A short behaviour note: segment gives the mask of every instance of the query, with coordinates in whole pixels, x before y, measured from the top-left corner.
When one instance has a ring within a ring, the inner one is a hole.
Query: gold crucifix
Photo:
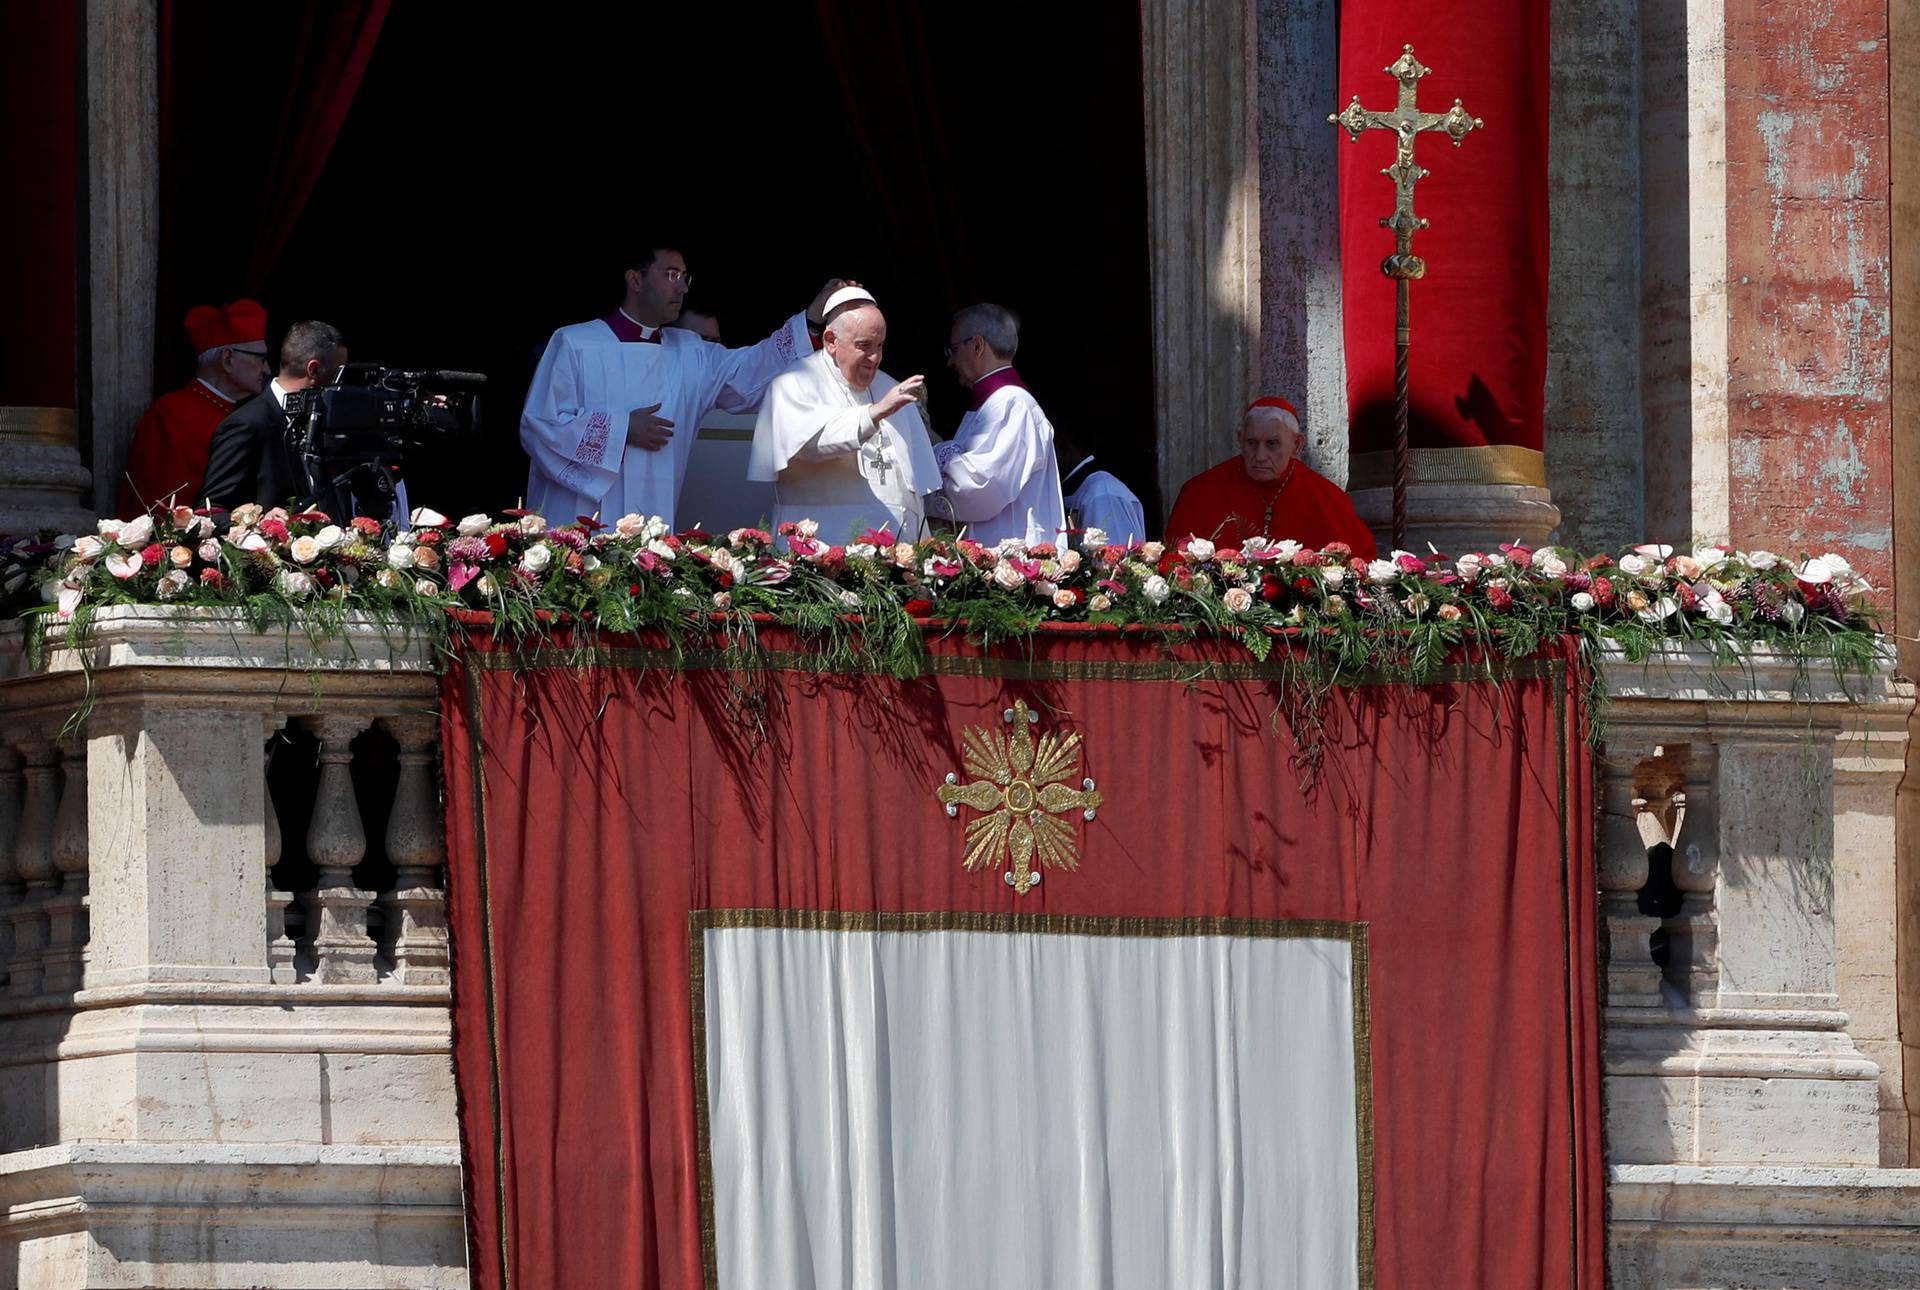
[[[1457,147],[1472,130],[1484,128],[1483,120],[1469,115],[1458,98],[1445,113],[1420,112],[1416,104],[1418,81],[1431,71],[1416,59],[1410,43],[1395,62],[1383,70],[1399,82],[1398,104],[1390,113],[1365,110],[1356,94],[1344,111],[1329,116],[1328,121],[1345,129],[1355,143],[1368,128],[1393,129],[1397,139],[1395,161],[1381,172],[1394,180],[1396,192],[1395,212],[1378,222],[1395,233],[1396,250],[1381,263],[1382,272],[1396,282],[1396,388],[1391,531],[1395,548],[1406,546],[1406,494],[1410,465],[1408,434],[1410,319],[1409,282],[1425,275],[1426,263],[1412,252],[1413,233],[1428,228],[1429,222],[1414,215],[1413,185],[1429,173],[1415,162],[1414,145],[1419,131],[1443,131]]]

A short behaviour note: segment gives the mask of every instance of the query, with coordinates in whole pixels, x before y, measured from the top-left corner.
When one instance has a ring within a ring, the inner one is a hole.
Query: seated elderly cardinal
[[[1376,554],[1375,540],[1345,492],[1296,457],[1303,438],[1295,408],[1282,398],[1264,397],[1247,407],[1238,434],[1239,454],[1189,479],[1178,494],[1166,531],[1167,544],[1176,548],[1194,536],[1208,539],[1223,547],[1239,547],[1255,535],[1275,541],[1290,539],[1317,550],[1335,542],[1345,542],[1357,557],[1372,559]]]

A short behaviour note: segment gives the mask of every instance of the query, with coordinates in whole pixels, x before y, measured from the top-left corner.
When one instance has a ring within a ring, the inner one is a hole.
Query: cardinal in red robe
[[[272,373],[266,341],[267,316],[263,305],[243,299],[223,307],[200,305],[189,312],[184,323],[197,357],[196,376],[184,387],[161,396],[147,411],[136,428],[116,507],[120,518],[131,518],[166,503],[197,505],[203,488],[211,441],[217,427],[238,403],[262,391]]]
[[[1258,536],[1277,541],[1289,539],[1319,550],[1337,541],[1347,544],[1356,556],[1372,560],[1377,554],[1374,536],[1358,516],[1346,492],[1310,468],[1296,456],[1303,440],[1296,410],[1283,399],[1266,396],[1248,406],[1238,434],[1240,453],[1188,480],[1178,495],[1166,531],[1167,545],[1177,548],[1193,536],[1208,539],[1221,547],[1241,547],[1247,538]]]

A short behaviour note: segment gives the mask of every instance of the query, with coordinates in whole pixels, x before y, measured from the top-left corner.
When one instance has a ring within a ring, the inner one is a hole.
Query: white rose
[[[343,530],[338,526],[328,525],[313,535],[313,540],[320,551],[329,550],[340,544],[344,537]]]
[[[913,544],[905,542],[898,542],[892,549],[892,560],[895,566],[903,569],[912,567],[916,553]]]
[[[1216,548],[1214,543],[1208,539],[1193,537],[1185,544],[1183,551],[1196,560],[1204,561],[1212,558],[1215,553]]]
[[[995,585],[1007,590],[1019,589],[1025,580],[1017,568],[1007,563],[1002,563],[993,570],[992,579]]]
[[[1081,546],[1089,548],[1097,548],[1109,545],[1109,538],[1105,530],[1097,527],[1088,527],[1081,533]]]
[[[217,563],[221,554],[221,545],[216,541],[210,539],[201,543],[197,550],[197,554],[201,560],[210,563]]]
[[[1231,614],[1242,615],[1249,611],[1253,603],[1253,597],[1245,587],[1232,587],[1223,595],[1223,604]]]
[[[1082,564],[1082,556],[1079,551],[1069,548],[1061,552],[1058,561],[1059,569],[1063,575],[1069,575],[1078,570]]]
[[[539,543],[528,547],[522,554],[520,565],[522,569],[532,573],[538,573],[546,569],[551,562],[553,553],[551,547],[544,543]]]
[[[861,607],[860,598],[857,593],[851,590],[841,590],[839,597],[841,603],[848,608],[856,609]]]
[[[677,559],[677,554],[673,548],[657,537],[648,541],[645,549],[663,560],[672,561]]]
[[[1275,546],[1269,546],[1263,541],[1262,548],[1277,553],[1278,558],[1284,561],[1289,561],[1298,553],[1304,549],[1302,544],[1292,539],[1283,539]]]
[[[1621,572],[1629,576],[1637,577],[1645,574],[1651,566],[1648,560],[1639,554],[1628,554],[1621,557],[1618,566]]]
[[[1487,568],[1505,568],[1509,562],[1505,555],[1497,552],[1483,554],[1482,559]]]
[[[1164,543],[1156,542],[1145,542],[1140,549],[1140,559],[1150,564],[1158,564],[1165,552]]]
[[[1734,607],[1716,591],[1708,594],[1700,603],[1703,614],[1714,623],[1723,627],[1731,625],[1735,616]]]
[[[1431,604],[1430,598],[1425,593],[1413,593],[1402,602],[1402,606],[1409,615],[1417,618],[1429,608]]]
[[[432,580],[427,578],[419,578],[414,585],[415,593],[421,596],[433,596],[437,594],[438,590],[437,584]]]
[[[638,536],[646,526],[646,520],[636,513],[629,513],[622,516],[615,522],[614,531],[621,538],[631,539]]]
[[[144,545],[155,530],[151,516],[142,515],[126,522],[119,529],[115,539],[123,546],[130,547]]]
[[[276,585],[283,594],[290,596],[303,596],[309,594],[312,589],[311,579],[304,572],[289,569],[280,571],[276,578]]]
[[[1171,589],[1165,578],[1155,574],[1147,579],[1142,587],[1143,594],[1153,603],[1157,605],[1162,604],[1168,599]]]
[[[796,531],[799,536],[810,539],[816,537],[819,531],[819,525],[817,521],[810,519],[802,519],[796,523]]]
[[[1728,560],[1728,552],[1722,548],[1710,546],[1696,549],[1693,553],[1693,557],[1701,567],[1702,571],[1708,571]]]
[[[1460,557],[1455,561],[1455,572],[1464,582],[1471,583],[1478,577],[1485,567],[1485,561],[1477,554],[1468,554]]]
[[[399,574],[392,568],[380,568],[375,575],[375,581],[378,586],[387,589],[396,589],[400,584]]]
[[[159,580],[156,590],[161,599],[170,599],[186,589],[190,581],[187,574],[180,570],[173,570]]]
[[[719,591],[712,596],[712,603],[717,610],[725,611],[731,608],[732,598],[728,591]]]
[[[1536,553],[1532,561],[1534,569],[1545,577],[1556,580],[1563,579],[1568,573],[1568,566],[1563,558],[1548,549]]]
[[[1744,555],[1743,559],[1752,568],[1757,571],[1769,571],[1777,567],[1780,562],[1779,557],[1770,551],[1758,550]]]
[[[442,527],[448,524],[447,517],[430,508],[421,507],[413,510],[410,517],[410,526],[415,527]]]
[[[877,548],[871,543],[853,543],[846,548],[846,553],[849,558],[856,559],[872,559],[877,553]]]
[[[1329,588],[1337,588],[1343,585],[1346,569],[1339,565],[1325,566],[1321,571],[1321,575],[1324,582]]]
[[[1052,598],[1059,589],[1056,583],[1043,576],[1031,583],[1031,593],[1040,598]]]
[[[1798,624],[1804,616],[1805,608],[1803,604],[1797,601],[1788,601],[1781,606],[1782,615],[1789,624]]]
[[[98,521],[96,529],[97,534],[110,540],[116,540],[122,524],[117,518],[103,518]]]
[[[1378,586],[1389,585],[1398,579],[1400,571],[1397,565],[1391,560],[1376,559],[1369,562],[1366,573],[1369,583]]]
[[[639,534],[642,540],[650,542],[668,535],[670,527],[666,521],[660,517],[656,516],[647,518]]]
[[[490,598],[496,595],[498,591],[498,585],[490,574],[483,574],[475,581],[474,585],[479,595]]]
[[[483,536],[491,525],[492,521],[488,515],[479,513],[466,516],[461,519],[457,527],[458,533],[463,536]]]
[[[543,516],[534,514],[520,517],[518,521],[519,530],[524,534],[531,535],[543,534],[548,529],[548,523]]]
[[[1571,606],[1576,612],[1583,613],[1591,612],[1595,607],[1597,603],[1594,596],[1587,592],[1581,591],[1574,594],[1570,601]]]
[[[308,536],[300,536],[293,539],[289,547],[289,554],[296,563],[309,564],[316,560],[321,553],[321,548],[315,537]]]
[[[598,556],[588,552],[583,557],[583,571],[589,573],[599,570],[602,566],[603,562]]]
[[[1076,598],[1072,591],[1065,589],[1058,589],[1052,593],[1053,604],[1059,609],[1071,609],[1076,603]]]
[[[1091,612],[1106,612],[1112,608],[1112,600],[1106,593],[1097,593],[1088,601],[1088,607]]]
[[[414,545],[403,543],[397,543],[389,547],[387,554],[388,565],[396,569],[411,569],[414,563],[415,549]]]

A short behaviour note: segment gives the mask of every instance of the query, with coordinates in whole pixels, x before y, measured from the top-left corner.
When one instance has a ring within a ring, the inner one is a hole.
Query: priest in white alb
[[[951,442],[941,446],[944,492],[954,518],[965,525],[967,536],[988,546],[1013,538],[1029,544],[1065,542],[1066,516],[1051,424],[1011,364],[1020,340],[1017,316],[1002,306],[982,303],[964,308],[953,317],[947,349],[949,365],[972,392],[970,407]]]
[[[631,513],[660,517],[672,525],[700,423],[715,406],[732,413],[754,410],[774,376],[814,348],[827,297],[841,284],[832,280],[809,307],[756,346],[727,350],[688,331],[666,327],[678,318],[692,277],[679,250],[647,244],[625,271],[625,296],[619,308],[603,318],[561,328],[552,336],[529,387],[520,427],[520,443],[531,461],[526,505],[558,523],[593,514],[611,518]]]
[[[799,361],[774,378],[759,411],[749,463],[748,479],[773,482],[776,496],[775,525],[809,518],[818,522],[821,541],[848,542],[867,530],[889,529],[901,540],[917,540],[923,528],[923,495],[940,487],[940,473],[915,393],[925,382],[918,374],[898,383],[879,368],[886,337],[886,321],[873,297],[861,287],[841,287],[826,303],[822,350]]]

